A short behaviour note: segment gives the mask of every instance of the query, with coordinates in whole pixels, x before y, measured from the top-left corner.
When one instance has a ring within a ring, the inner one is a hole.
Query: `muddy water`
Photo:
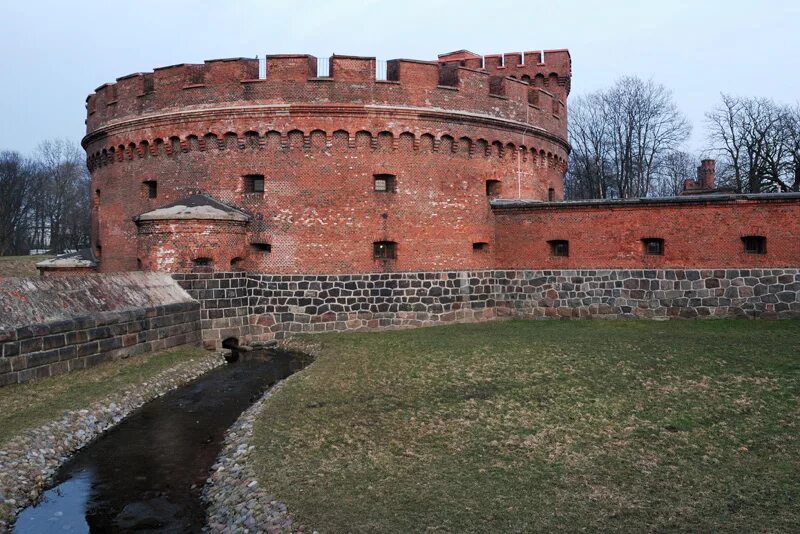
[[[248,353],[237,361],[213,370],[197,380],[147,404],[120,424],[80,451],[57,472],[53,485],[37,505],[27,508],[17,517],[14,533],[81,532],[199,532],[205,523],[205,513],[200,494],[210,468],[221,449],[224,434],[242,412],[270,386],[310,363],[310,357],[301,354],[270,350],[257,353]]]

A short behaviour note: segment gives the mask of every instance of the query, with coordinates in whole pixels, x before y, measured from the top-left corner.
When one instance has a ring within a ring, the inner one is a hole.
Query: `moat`
[[[51,486],[36,505],[27,508],[19,514],[13,531],[17,533],[138,531],[145,532],[198,532],[205,526],[205,507],[200,495],[210,470],[221,449],[226,431],[247,407],[278,381],[305,367],[312,359],[306,355],[285,351],[269,350],[245,353],[239,360],[214,370],[191,383],[147,404],[117,426],[80,451],[57,471]]]

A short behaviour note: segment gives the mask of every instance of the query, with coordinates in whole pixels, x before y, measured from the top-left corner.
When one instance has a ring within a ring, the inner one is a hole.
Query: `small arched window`
[[[555,189],[551,187],[552,188],[548,188],[547,199],[547,200],[551,202],[555,201]]]
[[[501,186],[501,182],[498,180],[486,180],[485,189],[487,196],[492,198],[500,196]]]

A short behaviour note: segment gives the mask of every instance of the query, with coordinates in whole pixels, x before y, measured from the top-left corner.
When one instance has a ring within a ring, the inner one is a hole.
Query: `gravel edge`
[[[226,433],[223,448],[211,469],[211,473],[203,489],[203,498],[207,506],[206,512],[207,524],[205,532],[229,534],[237,533],[269,533],[304,532],[304,527],[295,524],[295,518],[288,510],[286,504],[275,499],[266,488],[260,486],[250,458],[255,447],[252,443],[254,423],[269,398],[281,389],[287,381],[313,367],[318,356],[316,345],[287,341],[280,348],[305,352],[315,359],[302,370],[277,383],[243,413]]]
[[[193,358],[174,367],[161,372],[146,382],[133,385],[109,396],[85,409],[67,411],[59,419],[27,431],[5,444],[0,452],[0,533],[10,530],[17,512],[36,501],[55,473],[75,452],[120,422],[147,402],[163,395],[195,379],[225,362],[221,351],[198,358]]]
[[[281,388],[285,381],[281,381],[268,390],[263,396],[246,410],[226,433],[223,449],[211,469],[211,473],[203,489],[203,499],[207,506],[206,514],[207,522],[206,532],[227,533],[291,532],[294,521],[285,504],[275,500],[267,491],[259,486],[256,475],[250,463],[250,454],[256,448],[251,443],[254,423],[265,403],[273,394]]]

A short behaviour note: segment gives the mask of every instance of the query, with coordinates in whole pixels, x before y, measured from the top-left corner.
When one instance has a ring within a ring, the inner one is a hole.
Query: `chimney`
[[[714,189],[716,176],[715,175],[715,160],[711,159],[705,159],[701,161],[701,165],[697,169],[697,182],[701,189],[710,190]]]

